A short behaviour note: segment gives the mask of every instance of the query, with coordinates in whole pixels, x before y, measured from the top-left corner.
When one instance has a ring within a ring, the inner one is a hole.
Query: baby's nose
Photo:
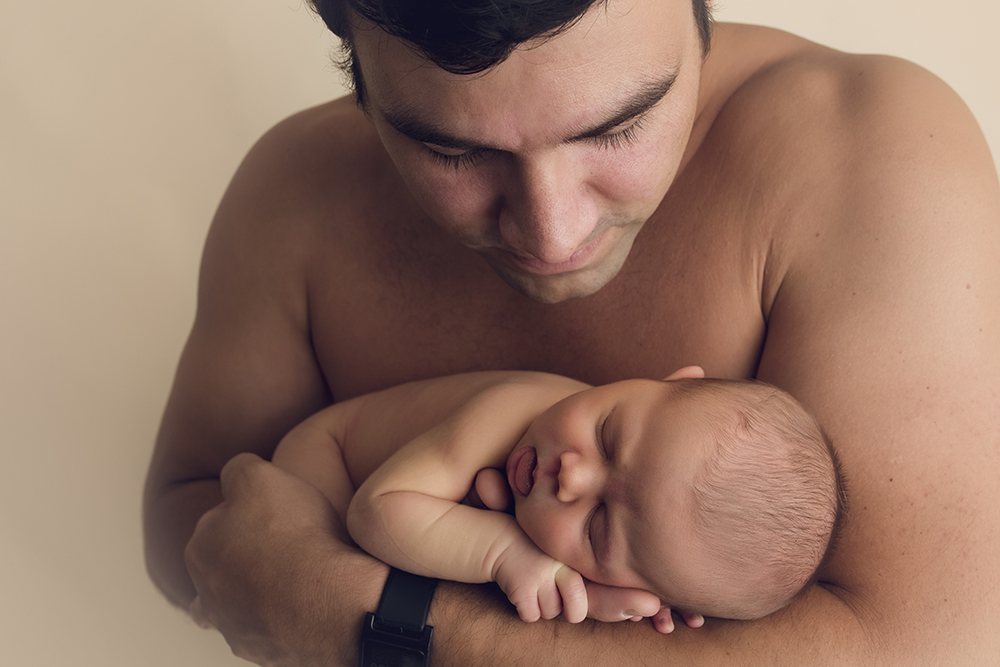
[[[566,452],[560,458],[560,470],[558,476],[558,488],[556,496],[559,501],[567,503],[572,502],[586,495],[593,484],[595,471],[587,463],[582,456],[573,452]]]

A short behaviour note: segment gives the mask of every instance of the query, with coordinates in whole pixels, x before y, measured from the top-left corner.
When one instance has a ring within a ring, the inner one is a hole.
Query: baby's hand
[[[675,629],[670,607],[663,607],[652,616],[653,626],[658,631],[664,634],[669,634]],[[700,614],[692,612],[679,612],[686,625],[691,628],[700,628],[704,623],[704,617]]]
[[[651,617],[661,610],[662,605],[660,599],[646,590],[609,586],[587,580],[586,585],[588,601],[588,616],[593,619],[604,622],[616,622],[626,620],[638,621],[645,617]]]
[[[603,622],[615,622],[625,620],[639,621],[647,617],[651,619],[656,630],[665,634],[673,632],[674,626],[670,607],[664,607],[658,597],[646,590],[608,586],[587,580],[586,584],[589,608],[588,617]],[[704,619],[700,614],[688,612],[679,612],[682,618],[689,627],[698,628],[704,624]]]
[[[587,592],[582,576],[574,570],[541,552],[531,544],[529,549],[525,549],[518,554],[499,559],[494,578],[517,609],[520,618],[527,622],[534,622],[540,618],[553,619],[561,613],[570,623],[580,623],[588,614]]]
[[[509,512],[513,507],[513,498],[504,473],[497,469],[491,468],[484,468],[478,472],[471,488],[463,502],[473,507],[504,512]]]

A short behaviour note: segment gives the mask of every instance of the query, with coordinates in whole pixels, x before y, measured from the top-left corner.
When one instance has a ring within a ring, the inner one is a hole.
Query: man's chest
[[[637,263],[628,263],[622,273],[596,295],[557,304],[539,304],[518,294],[494,277],[487,266],[437,264],[433,272],[416,269],[420,264],[403,262],[391,272],[354,269],[352,281],[332,277],[311,289],[310,319],[314,350],[334,397],[338,400],[408,381],[474,370],[509,369],[539,370],[566,375],[595,385],[632,377],[663,377],[684,365],[702,365],[710,376],[749,377],[755,373],[765,332],[759,297],[759,282],[753,267],[726,253],[670,252],[651,243],[640,250]],[[362,266],[377,266],[381,261],[367,261]]]

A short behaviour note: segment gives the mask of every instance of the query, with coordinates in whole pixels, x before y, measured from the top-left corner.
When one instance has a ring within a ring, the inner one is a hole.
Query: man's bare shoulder
[[[859,167],[876,168],[909,161],[926,164],[949,152],[969,169],[992,172],[993,166],[986,142],[969,109],[947,84],[919,65],[893,56],[845,53],[778,31],[750,26],[731,26],[736,36],[726,43],[723,59],[747,61],[745,68],[725,91],[725,99],[708,135],[733,145],[730,158],[749,157],[756,165],[807,178],[818,171],[841,170],[855,175]],[[812,166],[802,170],[803,162]]]
[[[351,95],[297,113],[279,122],[262,136],[249,152],[234,179],[234,185],[241,188],[240,195],[253,197],[257,204],[266,203],[297,215],[311,215],[323,208],[325,202],[340,199],[351,200],[344,194],[364,192],[358,185],[375,179],[385,163],[385,156],[374,130],[364,114],[355,104]]]
[[[764,290],[765,311],[790,268],[796,263],[814,266],[810,250],[829,253],[834,240],[849,254],[874,238],[918,239],[923,225],[930,230],[938,221],[928,210],[961,201],[996,208],[996,173],[986,141],[967,106],[942,80],[916,64],[891,56],[848,54],[776,31],[748,26],[730,26],[722,34],[722,61],[748,61],[739,79],[731,83],[700,148],[701,158],[731,192],[725,199],[745,207],[728,213],[750,219],[751,226],[762,229],[770,252]],[[988,216],[955,215],[969,224],[984,224]]]
[[[339,266],[371,232],[356,221],[370,218],[370,213],[386,200],[385,189],[397,187],[398,178],[369,120],[349,96],[298,112],[273,126],[251,148],[235,174],[218,208],[206,245],[206,267],[217,266],[234,275],[253,276],[274,285],[282,285],[288,301],[298,303],[303,299],[305,275],[318,265]]]

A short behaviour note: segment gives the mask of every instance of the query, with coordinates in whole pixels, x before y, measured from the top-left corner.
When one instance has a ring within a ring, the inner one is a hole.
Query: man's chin
[[[503,281],[514,290],[535,301],[548,304],[554,304],[574,299],[590,296],[598,292],[616,276],[621,267],[602,271],[592,268],[555,275],[537,275],[511,269],[508,265],[499,266],[490,262],[494,270]]]

